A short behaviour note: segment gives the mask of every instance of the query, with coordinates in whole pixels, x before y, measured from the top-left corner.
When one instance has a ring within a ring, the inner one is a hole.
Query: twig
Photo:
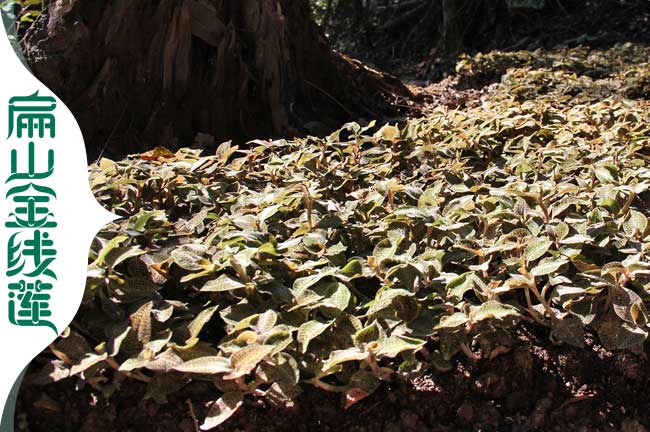
[[[111,132],[107,138],[95,162],[95,163],[99,163],[109,143],[117,129],[125,113],[128,106],[127,102],[124,107],[120,116],[114,126]]]
[[[346,107],[329,93],[320,87],[313,83],[305,79],[305,83],[309,85],[323,94],[329,98],[347,113],[350,117],[354,117],[354,114]]]
[[[311,197],[309,191],[308,187],[302,183],[301,187],[304,193],[304,199],[307,209],[307,218],[308,226],[310,233],[313,229],[312,217],[313,207],[313,202]]]
[[[411,10],[404,12],[394,19],[383,25],[378,29],[381,31],[388,31],[394,28],[401,27],[406,23],[414,19],[430,6],[429,2],[424,2]],[[413,27],[417,26],[421,20],[418,20]]]
[[[561,0],[555,0],[555,2],[559,8],[565,15],[569,15],[569,13],[568,11],[562,3]]]
[[[306,381],[307,383],[311,384],[316,387],[329,392],[344,392],[346,391],[348,387],[346,386],[338,386],[329,384],[322,381],[317,378],[313,378]]]
[[[631,191],[624,205],[619,212],[619,216],[625,216],[628,212],[630,208],[631,205],[636,197],[636,193],[633,191]]]
[[[193,421],[195,432],[200,432],[200,430],[193,406],[190,398],[189,397],[186,401],[186,402],[189,408],[189,412],[191,417]]]
[[[590,399],[596,396],[598,396],[594,393],[586,393],[588,394],[577,395],[566,401],[558,407],[557,411],[561,410],[567,406],[571,404]]]
[[[524,286],[525,291],[524,291],[527,304],[527,309],[532,319],[539,324],[543,326],[548,327],[548,324],[542,320],[537,316],[537,311],[533,308],[530,295],[530,289],[531,289],[529,285]]]

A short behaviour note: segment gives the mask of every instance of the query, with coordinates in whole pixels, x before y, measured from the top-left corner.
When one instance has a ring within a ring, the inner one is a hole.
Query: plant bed
[[[159,148],[118,161],[105,159],[90,167],[90,184],[98,201],[123,218],[100,231],[91,248],[86,293],[73,324],[36,363],[40,368],[27,383],[82,382],[88,390],[79,394],[109,401],[108,409],[89,412],[87,422],[113,414],[117,430],[127,430],[128,409],[129,400],[171,402],[181,412],[189,409],[201,428],[296,428],[295,415],[301,427],[422,429],[426,427],[529,430],[537,428],[634,428],[643,418],[637,390],[646,385],[645,343],[648,335],[647,301],[650,278],[648,209],[650,122],[647,97],[648,48],[627,44],[604,50],[573,49],[517,55],[513,68],[502,67],[512,54],[494,54],[465,59],[457,68],[462,77],[482,77],[502,71],[500,81],[478,105],[459,110],[436,108],[427,117],[381,128],[350,123],[328,137],[250,142],[245,148],[223,143],[212,156],[197,150]],[[139,409],[137,416],[149,415],[148,425],[163,428],[151,408]],[[584,406],[591,418],[580,418]]]

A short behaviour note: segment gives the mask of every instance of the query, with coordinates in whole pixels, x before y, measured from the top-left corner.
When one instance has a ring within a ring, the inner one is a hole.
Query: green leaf
[[[323,364],[322,368],[324,372],[332,373],[333,369],[337,366],[343,363],[353,361],[357,361],[362,360],[368,357],[368,353],[361,349],[356,347],[352,347],[347,349],[341,350],[332,351],[329,357]]]
[[[595,167],[594,171],[595,175],[598,179],[600,181],[604,183],[611,183],[615,182],[615,177],[617,173],[617,169],[613,166],[608,164],[603,164],[605,165],[600,165]]]
[[[207,281],[199,291],[206,292],[217,292],[232,291],[237,289],[244,288],[246,285],[238,280],[226,274],[222,274],[216,279]]]
[[[641,213],[635,210],[630,210],[628,219],[623,223],[623,228],[626,234],[630,236],[634,236],[645,233],[647,228],[648,224],[647,218]]]
[[[130,315],[131,327],[135,331],[138,340],[142,343],[146,343],[150,341],[152,329],[151,318],[151,313],[153,305],[152,300],[140,306],[134,313]]]
[[[223,357],[211,356],[206,357],[200,357],[185,362],[173,368],[175,370],[179,372],[202,374],[218,374],[231,372],[232,368],[229,360]]]
[[[640,323],[644,323],[644,317],[642,316],[644,308],[643,301],[640,296],[630,289],[624,287],[620,287],[615,290],[612,300],[612,309],[619,318],[635,326]]]
[[[98,255],[96,259],[92,264],[93,265],[99,266],[103,264],[106,257],[109,253],[121,243],[128,239],[128,235],[118,235],[107,242],[101,250]]]
[[[551,330],[551,338],[564,342],[579,348],[584,348],[585,344],[584,330],[581,322],[578,318],[568,315],[556,323]]]
[[[347,308],[350,303],[352,296],[347,286],[340,282],[336,282],[328,286],[327,290],[324,294],[325,300],[321,303],[325,306],[328,306],[343,312]]]
[[[509,305],[503,304],[494,300],[490,300],[471,310],[469,317],[470,321],[475,322],[481,321],[487,319],[501,319],[509,317],[518,317],[519,313],[516,309]]]
[[[335,273],[336,269],[329,269],[323,270],[316,274],[296,279],[293,284],[292,290],[297,297],[302,293],[309,288],[314,286],[321,280],[326,277],[331,276]]]
[[[443,316],[440,321],[435,327],[436,330],[447,329],[454,329],[465,325],[469,320],[468,316],[461,312],[457,312],[452,315],[448,316]]]
[[[297,340],[301,348],[301,353],[306,353],[309,344],[311,340],[312,340],[324,332],[328,328],[329,328],[333,321],[329,321],[324,323],[315,320],[311,320],[302,324],[298,329]]]
[[[137,246],[133,246],[131,247],[116,247],[111,250],[105,255],[104,260],[104,264],[109,268],[114,269],[118,265],[123,262],[130,258],[136,257],[144,254],[146,252]]]
[[[360,348],[364,348],[368,343],[375,342],[379,340],[384,337],[384,333],[382,328],[378,324],[375,319],[371,324],[361,329],[356,331],[353,336],[353,341],[355,345]]]
[[[89,354],[85,357],[77,364],[73,365],[70,369],[69,375],[73,376],[85,371],[91,367],[96,365],[102,362],[107,359],[108,355],[105,353],[100,355],[94,354]]]
[[[544,255],[549,249],[552,244],[552,242],[546,238],[533,238],[526,248],[524,252],[524,256],[528,259],[529,262],[537,259]]]
[[[563,222],[559,222],[555,229],[556,237],[558,241],[563,239],[568,235],[570,230],[568,225],[567,224]]]
[[[201,430],[209,430],[218,426],[227,420],[239,409],[243,402],[244,393],[237,391],[232,391],[225,394],[211,405],[209,409],[206,417],[203,423],[200,427]]]
[[[621,320],[614,315],[610,314],[597,325],[597,332],[600,339],[606,349],[610,350],[631,348],[639,345],[644,342],[648,335],[647,331],[637,326]]]
[[[362,261],[358,259],[352,259],[342,268],[338,271],[343,275],[349,278],[352,278],[363,275]]]
[[[235,370],[225,378],[232,379],[249,374],[263,359],[273,351],[275,347],[272,345],[266,345],[254,344],[241,348],[233,353],[230,359],[232,365]]]
[[[447,298],[450,300],[457,302],[461,300],[466,292],[472,290],[474,283],[474,279],[475,277],[474,272],[466,272],[451,280],[446,284]]]
[[[549,257],[543,259],[533,268],[529,271],[532,275],[537,277],[547,275],[556,272],[560,267],[568,262],[565,258],[555,258]]]
[[[256,325],[254,330],[259,334],[265,334],[273,329],[277,322],[278,316],[274,310],[270,309],[263,313],[258,316]]]
[[[131,217],[129,220],[127,227],[135,231],[142,232],[145,230],[146,226],[151,219],[158,217],[164,217],[166,212],[159,210],[153,211],[143,211],[140,213]]]
[[[425,343],[425,341],[418,339],[402,336],[390,336],[380,342],[380,347],[376,354],[376,356],[393,358],[401,352],[408,351],[417,352]]]
[[[175,264],[186,270],[195,271],[203,270],[208,262],[201,256],[206,252],[207,248],[203,245],[193,244],[184,245],[177,248],[171,252],[171,256]]]
[[[386,308],[390,307],[394,299],[401,296],[405,296],[408,297],[413,296],[413,293],[403,289],[388,289],[380,292],[375,299],[371,304],[367,313],[367,316],[370,316]]]
[[[202,310],[188,325],[188,330],[190,335],[190,339],[197,338],[202,329],[206,323],[210,321],[215,311],[217,310],[218,306],[215,306]]]

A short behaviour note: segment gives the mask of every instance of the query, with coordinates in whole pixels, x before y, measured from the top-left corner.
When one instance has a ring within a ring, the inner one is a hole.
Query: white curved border
[[[43,183],[55,189],[58,199],[49,206],[59,226],[49,230],[57,252],[57,258],[51,266],[58,278],[51,292],[52,299],[50,304],[51,318],[60,333],[65,330],[77,312],[84,291],[87,268],[87,254],[92,240],[98,230],[117,217],[100,207],[92,195],[89,187],[85,148],[81,132],[75,119],[66,106],[25,68],[13,50],[3,26],[0,41],[0,58],[2,62],[2,77],[0,84],[0,180],[0,294],[0,336],[3,355],[0,370],[0,402],[4,405],[14,381],[29,362],[55,339],[55,333],[49,327],[21,327],[10,324],[8,317],[8,279],[5,275],[7,267],[7,244],[10,233],[3,225],[14,205],[5,198],[8,187],[5,181],[10,173],[10,147],[19,143],[19,165],[22,160],[24,167],[29,138],[7,140],[8,130],[8,102],[11,97],[32,95],[37,89],[40,96],[54,96],[57,100],[57,107],[54,112],[56,120],[56,137],[52,139],[33,139],[36,145],[37,171],[39,162],[44,163],[48,147],[54,149],[54,173]]]

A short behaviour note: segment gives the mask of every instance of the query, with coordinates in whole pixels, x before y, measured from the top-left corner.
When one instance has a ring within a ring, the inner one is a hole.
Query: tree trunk
[[[398,80],[365,67],[360,63],[333,51],[311,16],[307,0],[70,0],[50,2],[46,11],[27,32],[21,43],[34,73],[69,106],[79,122],[91,161],[104,151],[105,156],[119,157],[159,145],[174,149],[190,145],[197,132],[213,135],[216,143],[229,139],[239,140],[297,135],[310,123],[332,129],[343,121],[394,114],[395,109],[391,104],[396,95],[408,97],[408,91]]]

